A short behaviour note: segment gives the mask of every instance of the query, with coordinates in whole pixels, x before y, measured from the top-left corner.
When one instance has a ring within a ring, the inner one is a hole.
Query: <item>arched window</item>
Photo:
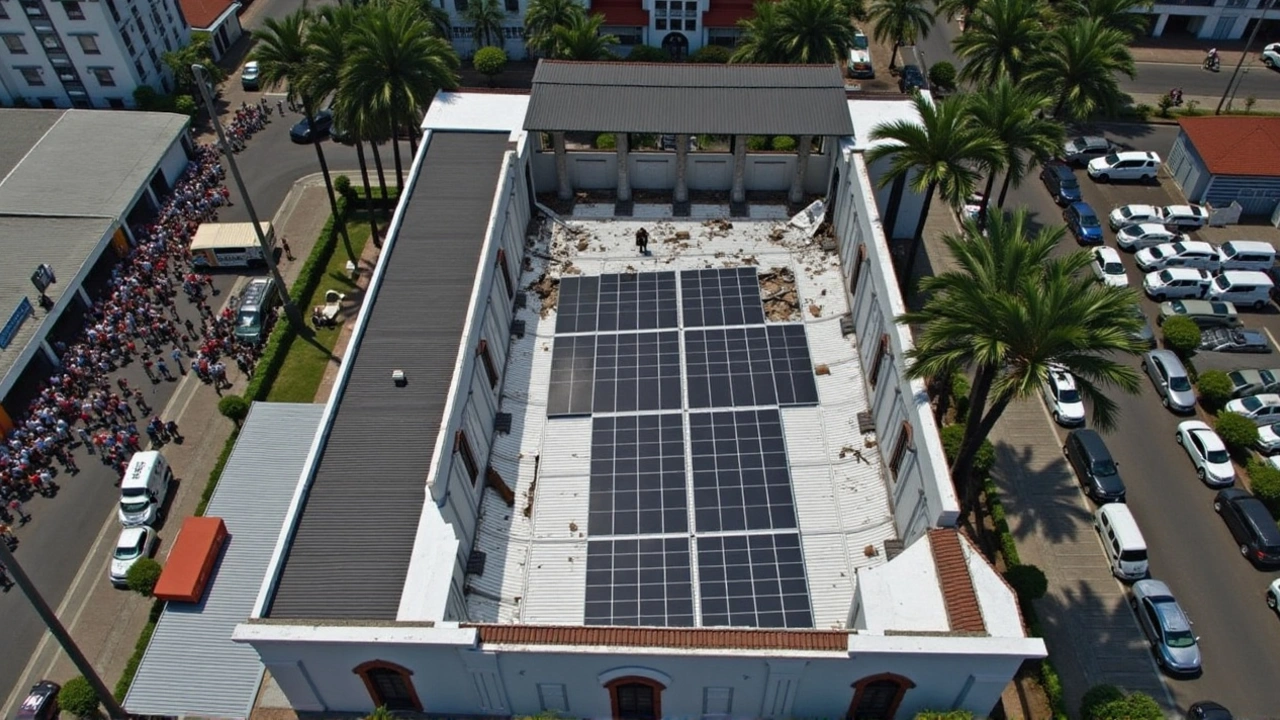
[[[892,720],[908,689],[915,688],[915,683],[906,677],[892,673],[881,673],[863,678],[853,684],[854,696],[845,720]]]
[[[615,720],[658,720],[662,717],[661,706],[661,694],[665,687],[654,679],[638,676],[625,676],[607,682],[604,686],[610,694],[612,715]]]
[[[352,670],[359,675],[365,684],[375,707],[385,706],[389,710],[402,710],[422,712],[423,708],[411,679],[412,671],[395,663],[379,660],[364,662]]]

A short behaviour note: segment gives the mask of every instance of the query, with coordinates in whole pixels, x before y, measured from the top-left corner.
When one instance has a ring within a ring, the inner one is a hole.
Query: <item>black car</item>
[[[913,64],[904,64],[901,69],[901,73],[899,79],[899,86],[900,92],[906,93],[925,88],[927,84],[920,68]]]
[[[1066,206],[1082,200],[1080,187],[1072,169],[1065,163],[1057,161],[1052,161],[1044,164],[1040,177],[1056,203],[1061,206]]]
[[[1100,435],[1092,429],[1079,429],[1069,433],[1063,448],[1064,454],[1074,470],[1080,483],[1089,497],[1098,503],[1117,502],[1124,502],[1126,495],[1125,487],[1115,462]]]
[[[46,680],[42,680],[34,685],[22,702],[14,720],[56,720],[59,716],[59,708],[57,700],[57,696],[61,688],[59,684]]]
[[[1270,353],[1271,349],[1264,333],[1256,330],[1248,330],[1225,328],[1215,328],[1202,331],[1202,338],[1199,349],[1208,351],[1244,353]]]
[[[295,142],[302,143],[313,142],[315,133],[322,139],[328,135],[333,124],[333,116],[329,110],[321,110],[309,121],[306,117],[299,121],[290,129],[290,137]]]
[[[1218,492],[1213,503],[1214,510],[1220,514],[1239,547],[1241,554],[1259,567],[1280,567],[1280,530],[1266,506],[1261,500],[1244,490],[1236,488],[1227,488]]]
[[[1233,720],[1233,715],[1227,708],[1217,702],[1209,701],[1201,701],[1191,705],[1187,714],[1187,720]]]

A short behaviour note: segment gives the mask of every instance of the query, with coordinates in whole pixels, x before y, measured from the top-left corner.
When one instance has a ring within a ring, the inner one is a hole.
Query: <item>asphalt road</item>
[[[1128,487],[1128,501],[1148,543],[1152,576],[1167,582],[1195,624],[1203,648],[1204,674],[1196,679],[1167,679],[1168,686],[1182,709],[1197,700],[1214,699],[1230,707],[1237,717],[1280,718],[1280,686],[1273,679],[1280,676],[1280,623],[1263,602],[1263,591],[1275,573],[1260,572],[1242,558],[1224,525],[1212,510],[1213,490],[1199,482],[1186,455],[1173,439],[1177,424],[1186,419],[1166,411],[1144,375],[1140,395],[1114,395],[1120,409],[1119,428],[1104,435]],[[1160,205],[1182,200],[1165,186],[1098,185],[1078,171],[1085,198],[1101,216],[1119,204],[1145,202]],[[1166,154],[1176,134],[1176,127],[1115,126],[1106,133],[1117,142]],[[1053,204],[1041,183],[1033,176],[1012,192],[1007,207],[1026,205],[1038,221],[1060,224],[1061,210]],[[1203,352],[1196,360],[1199,369],[1280,366],[1280,355],[1228,355]],[[1280,315],[1273,306],[1263,313],[1245,312],[1246,326],[1266,328],[1280,338]],[[1132,284],[1140,288],[1141,276],[1130,254],[1122,252]],[[1143,308],[1154,327],[1157,304],[1143,298]],[[1064,251],[1076,247],[1068,235],[1063,244]],[[1114,247],[1114,234],[1106,230],[1107,244]],[[1106,563],[1100,546],[1096,562]],[[1138,367],[1136,357],[1128,364]]]

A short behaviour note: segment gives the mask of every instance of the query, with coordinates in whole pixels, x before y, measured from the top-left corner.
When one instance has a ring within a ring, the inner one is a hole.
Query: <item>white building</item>
[[[1154,16],[1151,32],[1152,37],[1160,37],[1166,34],[1175,35],[1188,35],[1207,40],[1238,40],[1246,37],[1252,32],[1254,24],[1262,18],[1270,0],[1186,0],[1167,2],[1157,0],[1145,13]],[[1270,26],[1260,29],[1260,37],[1266,38],[1268,30],[1274,26],[1275,15],[1263,21]]]
[[[132,108],[134,89],[148,84],[161,94],[172,91],[172,75],[161,59],[165,52],[181,48],[189,42],[189,28],[175,0],[1,0],[0,5],[0,34],[4,46],[0,50],[0,102],[7,106],[22,105],[50,108]]]
[[[396,214],[253,610],[232,638],[256,649],[278,690],[296,710],[366,712],[378,705],[442,715],[528,715],[551,711],[570,717],[905,717],[924,709],[966,708],[985,715],[1024,660],[1045,656],[1043,641],[1026,636],[1012,591],[954,526],[957,507],[924,387],[902,374],[911,333],[892,319],[904,309],[850,114],[882,112],[880,103],[850,109],[837,68],[598,66],[553,90],[536,80],[532,94],[441,94],[424,120],[424,139]],[[830,135],[807,154],[689,151],[686,134],[780,134],[786,129]],[[563,151],[563,121],[608,131],[677,132],[676,152]],[[773,197],[796,187],[829,202],[830,240],[815,241]],[[599,88],[638,84],[644,73],[665,110],[638,117]],[[539,195],[551,203],[565,184],[586,195],[556,220],[539,219]],[[638,255],[632,238],[641,226],[650,232],[652,255]],[[776,282],[775,303],[762,312],[760,283]],[[730,197],[741,183],[745,198],[730,225]],[[613,186],[591,165],[613,160]]]
[[[219,60],[227,51],[244,33],[239,20],[242,3],[231,0],[180,0],[179,4],[192,32],[201,32],[209,34],[211,55],[215,61]]]

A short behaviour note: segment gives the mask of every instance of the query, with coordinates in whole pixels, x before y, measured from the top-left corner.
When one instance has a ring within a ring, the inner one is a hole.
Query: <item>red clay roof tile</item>
[[[490,643],[680,648],[703,649],[742,649],[757,650],[774,649],[843,652],[848,648],[848,631],[777,630],[682,628],[638,628],[523,625],[515,624],[462,624],[478,629],[480,642]]]
[[[1221,175],[1273,177],[1280,173],[1280,117],[1250,116],[1205,116],[1179,119],[1179,123],[1210,172]]]
[[[233,4],[236,0],[179,0],[182,12],[190,26],[195,29],[206,29]]]
[[[933,555],[951,631],[986,633],[986,628],[966,560],[956,529],[934,529],[929,532],[930,546]]]

